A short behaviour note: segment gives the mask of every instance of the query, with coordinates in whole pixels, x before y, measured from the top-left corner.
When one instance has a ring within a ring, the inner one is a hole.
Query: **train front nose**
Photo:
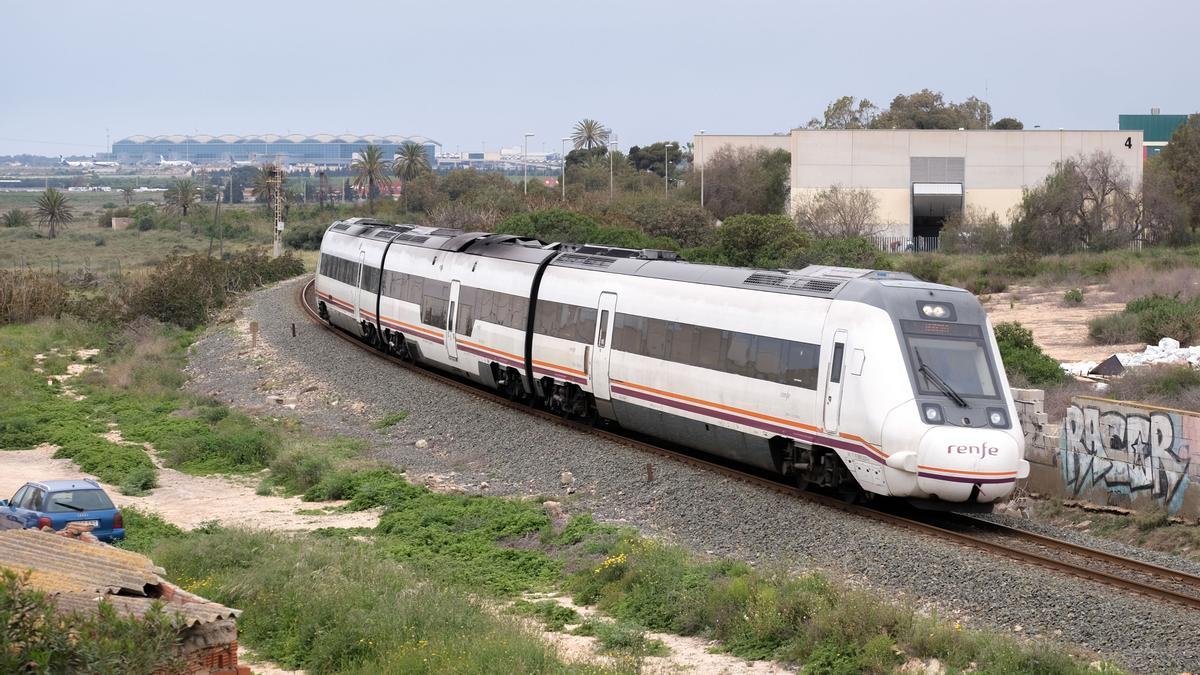
[[[917,453],[917,487],[919,491],[946,501],[961,502],[971,500],[973,492],[975,501],[989,503],[1006,497],[1013,491],[1016,481],[1028,476],[1029,464],[1023,457],[1023,444],[1011,434],[1001,430],[941,426],[929,428],[921,439]]]

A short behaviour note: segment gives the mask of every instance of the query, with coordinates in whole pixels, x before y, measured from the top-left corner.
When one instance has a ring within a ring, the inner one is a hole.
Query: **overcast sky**
[[[993,103],[994,117],[1016,116],[1029,127],[1115,129],[1119,112],[1195,112],[1200,108],[1199,3],[1192,1],[990,1],[764,2],[756,0],[657,2],[650,0],[554,1],[286,2],[24,2],[0,0],[0,155],[23,152],[50,155],[104,151],[107,128],[113,141],[134,134],[339,133],[425,135],[452,151],[520,145],[523,131],[534,132],[530,150],[556,150],[577,119],[593,117],[614,129],[623,147],[665,139],[688,140],[695,133],[757,133],[786,131],[821,113],[830,100],[849,93],[885,106],[893,96],[929,87],[956,101],[974,94]]]

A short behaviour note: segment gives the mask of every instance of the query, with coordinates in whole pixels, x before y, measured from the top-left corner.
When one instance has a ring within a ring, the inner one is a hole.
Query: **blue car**
[[[122,514],[95,480],[88,479],[78,480],[53,480],[27,483],[18,490],[9,501],[0,499],[0,529],[17,529],[50,527],[55,530],[60,530],[72,523],[80,522],[93,525],[91,533],[102,541],[111,542],[123,539],[125,535]]]

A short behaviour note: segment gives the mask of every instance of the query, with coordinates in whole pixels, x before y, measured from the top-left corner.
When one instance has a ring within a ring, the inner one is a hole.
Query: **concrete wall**
[[[911,157],[956,157],[964,159],[964,203],[995,212],[1006,223],[1010,209],[1019,203],[1023,189],[1040,183],[1058,161],[1103,150],[1117,158],[1136,187],[1142,178],[1141,132],[1119,131],[873,130],[818,130],[796,129],[791,134],[792,169],[791,176],[792,202],[796,203],[807,194],[836,184],[873,190],[880,199],[880,223],[903,226],[891,228],[907,235],[911,221]],[[1132,148],[1124,147],[1125,139],[1132,137]],[[904,199],[894,198],[893,191],[899,191]]]
[[[735,150],[744,148],[751,149],[764,149],[771,150],[776,149],[791,150],[791,136],[787,134],[736,135],[698,134],[693,138],[694,157],[697,167],[706,162],[716,152],[724,148]]]
[[[1026,457],[1032,465],[1028,488],[1037,492],[1102,504],[1128,507],[1140,510],[1161,507],[1171,514],[1193,519],[1200,518],[1200,489],[1194,486],[1200,479],[1200,464],[1191,464],[1191,446],[1200,442],[1200,413],[1087,397],[1075,397],[1061,422],[1048,420],[1042,409],[1042,391],[1014,389],[1019,419],[1026,438]]]

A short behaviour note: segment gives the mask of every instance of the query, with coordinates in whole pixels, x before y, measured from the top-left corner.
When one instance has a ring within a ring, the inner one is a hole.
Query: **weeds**
[[[524,600],[517,600],[513,606],[513,611],[519,614],[533,616],[540,619],[545,625],[547,631],[562,631],[567,624],[580,624],[581,618],[577,611],[573,608],[561,605],[552,600],[543,600],[535,602],[531,602]]]
[[[373,424],[373,428],[380,430],[385,430],[403,421],[408,417],[408,413],[404,411],[397,412],[388,414]]]

